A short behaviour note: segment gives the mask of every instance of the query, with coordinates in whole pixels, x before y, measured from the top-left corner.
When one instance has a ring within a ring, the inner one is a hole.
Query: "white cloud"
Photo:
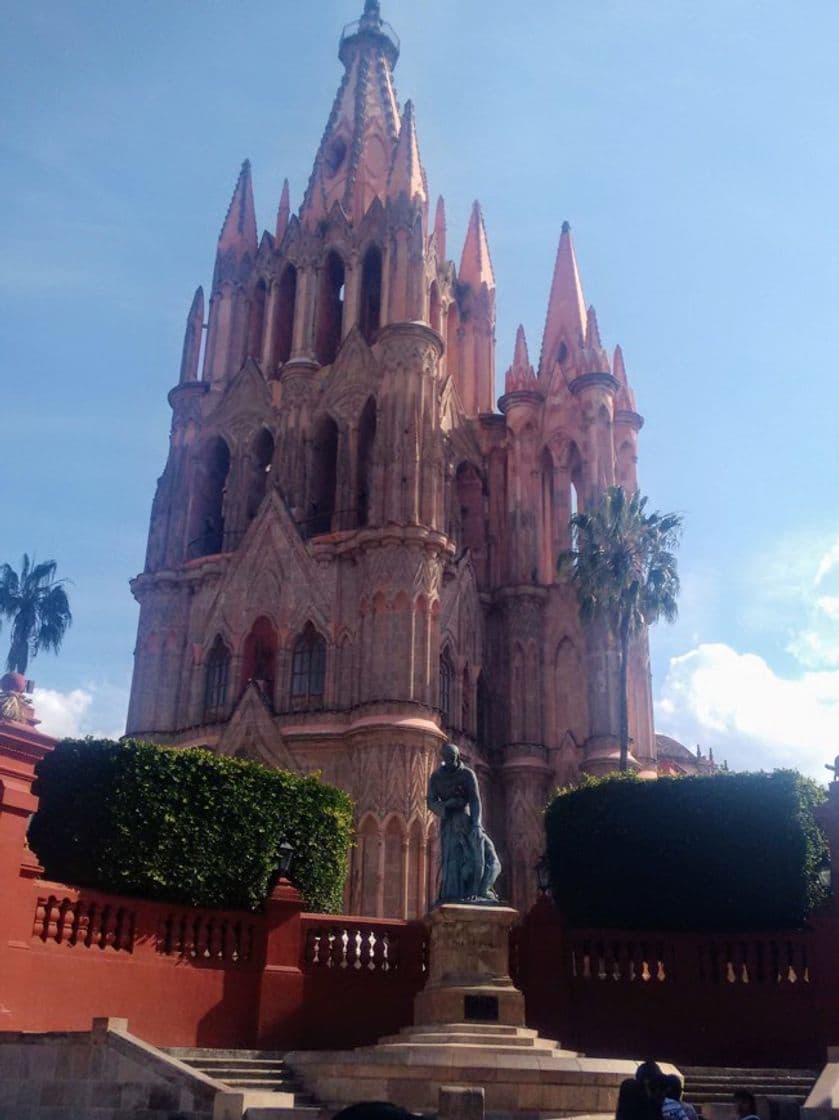
[[[48,735],[58,738],[77,738],[89,735],[106,738],[118,738],[124,733],[124,713],[126,701],[124,690],[112,686],[91,684],[84,688],[77,688],[66,692],[36,687],[33,696],[36,717],[41,721],[38,729]]]
[[[656,704],[657,729],[689,745],[696,743],[713,747],[718,762],[726,758],[733,769],[793,767],[824,781],[826,774],[823,766],[839,752],[839,670],[805,671],[794,677],[781,677],[756,653],[741,653],[723,643],[702,643],[686,654],[672,658]]]

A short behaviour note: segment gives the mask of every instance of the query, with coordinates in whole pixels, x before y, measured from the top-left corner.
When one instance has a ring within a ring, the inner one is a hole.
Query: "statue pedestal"
[[[509,973],[509,932],[518,915],[516,910],[504,906],[456,904],[444,904],[431,912],[427,920],[429,928],[429,975],[425,988],[416,998],[414,1020],[416,1025],[464,1023],[489,1024],[523,1027],[525,1023],[524,996],[514,986]]]

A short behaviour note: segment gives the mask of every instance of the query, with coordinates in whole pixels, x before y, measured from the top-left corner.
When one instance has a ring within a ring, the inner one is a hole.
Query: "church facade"
[[[319,771],[354,797],[358,833],[345,898],[349,913],[412,917],[423,913],[435,893],[436,827],[426,807],[426,785],[441,743],[452,738],[480,778],[487,825],[504,865],[499,891],[517,906],[527,905],[535,888],[534,865],[543,849],[541,812],[552,787],[613,768],[618,755],[618,675],[615,655],[604,635],[582,632],[572,591],[557,574],[557,555],[570,545],[569,516],[613,482],[635,489],[639,417],[620,349],[604,350],[594,310],[585,303],[570,228],[562,227],[538,364],[532,364],[522,328],[495,407],[495,278],[481,208],[474,204],[458,265],[448,258],[444,201],[431,202],[410,101],[400,111],[393,80],[399,42],[371,0],[359,21],[344,30],[339,54],[345,70],[299,211],[292,215],[285,184],[274,231],[258,235],[249,164],[244,164],[220,235],[207,315],[200,287],[189,312],[179,382],[168,396],[173,412],[169,455],[154,498],[144,571],[131,583],[140,611],[127,733],[178,746],[197,745],[299,771]],[[630,674],[631,759],[643,773],[657,770],[647,641],[633,647]]]

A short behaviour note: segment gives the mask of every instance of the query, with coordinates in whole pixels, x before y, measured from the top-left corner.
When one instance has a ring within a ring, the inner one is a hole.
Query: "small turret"
[[[636,401],[634,392],[629,384],[626,372],[622,349],[619,344],[615,349],[613,360],[613,373],[619,384],[619,388],[616,399],[616,410],[637,413]]]
[[[495,279],[489,249],[485,225],[480,203],[476,200],[473,204],[458,275],[459,280],[469,284],[476,293],[484,283],[490,292],[495,290]]]
[[[287,230],[290,214],[290,199],[289,182],[287,178],[284,181],[277,216],[275,238],[275,244],[279,246]]]
[[[181,384],[197,381],[199,360],[203,328],[204,306],[204,296],[203,287],[199,286],[196,291],[191,305],[187,320],[182,353],[182,359],[179,379]]]
[[[240,173],[218,242],[218,256],[229,253],[242,257],[249,253],[255,257],[258,246],[258,238],[253,193],[250,161],[246,159],[242,165]]]
[[[424,173],[421,162],[417,138],[413,103],[409,100],[405,104],[398,141],[394,151],[388,178],[387,193],[389,198],[395,200],[404,195],[410,204],[418,200],[426,208],[428,201]]]
[[[530,363],[524,327],[519,325],[516,336],[513,362],[506,372],[505,381],[505,390],[506,394],[535,387],[535,373]]]
[[[446,257],[446,239],[447,229],[446,220],[445,201],[442,195],[437,200],[434,225],[434,238],[437,250],[437,258],[439,263],[445,262]]]
[[[602,344],[596,313],[594,308],[591,304],[587,311],[585,341],[581,364],[581,372],[590,373],[609,373],[610,369],[608,356]]]
[[[570,226],[566,220],[563,224],[558,247],[544,331],[539,371],[540,376],[548,374],[556,362],[565,360],[566,355],[584,345],[587,325],[587,314]]]

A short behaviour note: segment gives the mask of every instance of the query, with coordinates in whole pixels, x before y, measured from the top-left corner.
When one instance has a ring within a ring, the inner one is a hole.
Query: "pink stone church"
[[[495,279],[483,215],[475,202],[458,264],[449,259],[444,202],[433,199],[421,160],[413,104],[397,101],[393,73],[400,47],[376,0],[367,0],[361,19],[344,30],[338,54],[344,70],[300,209],[293,215],[285,183],[274,230],[258,236],[249,163],[244,163],[219,239],[205,331],[205,296],[199,287],[189,314],[178,385],[168,395],[173,412],[169,456],[153,502],[145,570],[131,584],[141,608],[127,733],[178,746],[195,745],[297,771],[316,771],[348,791],[357,806],[357,828],[345,903],[350,913],[412,917],[423,913],[435,892],[436,822],[426,808],[426,785],[442,741],[452,738],[480,777],[487,825],[504,864],[501,892],[519,908],[528,905],[535,887],[533,867],[543,849],[541,813],[552,787],[616,767],[619,673],[605,639],[582,633],[572,592],[557,576],[557,556],[570,545],[569,516],[613,482],[635,489],[638,432],[642,426],[619,347],[610,358],[583,292],[570,227],[562,226],[538,362],[532,365],[523,329],[519,329],[501,400],[495,398]],[[630,704],[631,761],[643,773],[657,772],[647,638],[632,649]]]

